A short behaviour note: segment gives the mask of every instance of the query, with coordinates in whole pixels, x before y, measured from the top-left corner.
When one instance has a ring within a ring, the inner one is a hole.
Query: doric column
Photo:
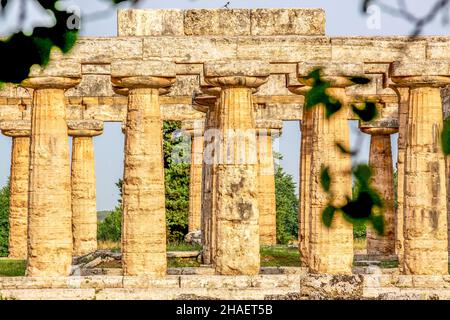
[[[337,142],[349,149],[349,136],[347,98],[345,88],[352,84],[347,77],[363,74],[363,66],[359,64],[337,64],[330,63],[322,65],[322,74],[324,79],[330,82],[331,87],[327,90],[330,95],[340,100],[343,104],[342,109],[328,119],[325,117],[325,106],[315,106],[311,111],[311,166],[310,193],[309,238],[308,265],[311,273],[348,274],[352,273],[353,251],[353,226],[345,220],[341,213],[335,214],[330,228],[326,227],[322,220],[322,214],[329,201],[335,206],[342,206],[352,192],[351,161],[350,155],[339,150]],[[320,185],[320,173],[326,166],[329,170],[332,179],[331,190],[334,198],[329,199],[327,194]],[[304,63],[298,65],[299,82],[309,86],[313,84],[306,77],[316,65]]]
[[[373,172],[372,180],[371,182],[375,189],[379,191],[384,203],[384,207],[382,211],[385,222],[384,234],[380,236],[369,226],[366,233],[367,243],[367,253],[370,255],[391,255],[395,254],[395,218],[394,195],[394,187],[393,168],[391,144],[391,135],[397,132],[398,128],[377,127],[366,123],[361,123],[360,126],[361,131],[371,135],[370,151],[369,158],[369,164]]]
[[[391,72],[391,78],[394,83],[410,88],[406,124],[405,139],[404,190],[403,224],[404,244],[403,272],[409,274],[448,274],[448,267],[447,218],[445,161],[441,146],[440,136],[443,120],[440,88],[450,83],[450,70],[448,62],[427,61],[413,63],[397,62],[392,65]]]
[[[276,206],[275,183],[275,174],[274,161],[272,147],[272,140],[273,136],[277,136],[282,128],[282,121],[260,120],[256,121],[257,133],[257,144],[258,182],[258,197],[259,219],[260,245],[275,245],[277,240],[276,233]]]
[[[191,137],[191,155],[190,172],[189,195],[189,206],[188,227],[188,231],[191,232],[197,231],[201,229],[201,219],[202,197],[202,178],[203,158],[204,140],[203,136],[204,132],[204,121],[200,120],[196,120],[192,121],[184,121],[182,124],[182,129],[186,131]]]
[[[210,265],[214,264],[216,253],[216,212],[215,208],[216,202],[212,200],[215,198],[216,170],[217,161],[216,160],[217,152],[214,151],[217,149],[218,142],[216,134],[217,130],[217,109],[218,97],[220,94],[220,87],[201,86],[203,94],[195,96],[193,105],[196,110],[206,113],[204,137],[204,152],[202,170],[202,195],[201,199],[202,203],[201,212],[202,251],[202,259],[204,264]]]
[[[395,217],[395,252],[397,255],[399,263],[399,268],[401,271],[403,267],[404,245],[403,223],[404,215],[404,177],[405,159],[406,139],[405,139],[407,124],[407,116],[409,100],[409,94],[410,90],[409,87],[405,87],[394,84],[390,87],[397,93],[398,99],[398,114],[399,132],[397,146],[397,186],[396,190],[397,194],[397,205]]]
[[[54,67],[48,67],[43,70],[34,69],[30,74],[30,78],[24,81],[23,86],[34,88],[32,106],[30,161],[28,247],[28,255],[27,276],[68,276],[70,272],[72,259],[72,225],[70,175],[70,162],[64,90],[76,85],[80,82],[81,66],[75,62],[66,61]]]
[[[168,92],[168,88],[175,82],[175,64],[158,61],[140,61],[135,63],[125,62],[113,62],[111,66],[112,82],[116,85],[129,89],[125,137],[125,161],[123,188],[122,264],[125,275],[149,275],[161,277],[166,276],[166,229],[163,155],[162,124],[159,99],[159,95]]]
[[[221,87],[217,116],[217,128],[220,135],[219,154],[216,177],[216,204],[216,224],[217,248],[215,264],[216,273],[230,275],[251,275],[259,273],[260,260],[259,249],[259,216],[257,198],[257,174],[255,122],[253,104],[252,89],[257,88],[266,81],[269,74],[269,64],[254,61],[240,61],[233,63],[213,63],[205,65],[205,79],[211,85]]]
[[[72,157],[71,174],[72,206],[72,223],[73,245],[73,256],[79,256],[93,252],[97,250],[97,222],[95,165],[93,137],[101,134],[103,130],[103,122],[92,120],[82,120],[80,121],[68,121],[68,132],[72,139]]]
[[[30,134],[31,121],[20,120],[18,121],[1,121],[0,126],[3,134],[12,138],[11,164],[10,171],[10,192],[9,215],[9,244],[8,249],[9,253],[8,257],[12,259],[27,259],[28,211],[29,164]]]
[[[301,133],[300,166],[299,170],[300,174],[300,181],[299,192],[300,196],[299,203],[299,211],[298,218],[299,222],[298,235],[301,266],[309,266],[309,254],[310,220],[311,170],[311,162],[312,138],[311,134],[312,122],[312,110],[303,107],[302,118],[300,125]],[[297,83],[291,83],[288,87],[292,93],[304,96],[311,88],[307,86]],[[290,74],[290,80],[291,82],[293,77]]]

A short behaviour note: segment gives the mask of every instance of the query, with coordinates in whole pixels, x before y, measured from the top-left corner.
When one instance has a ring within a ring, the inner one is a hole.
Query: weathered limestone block
[[[381,212],[383,215],[385,223],[385,230],[384,234],[380,236],[371,228],[367,228],[367,254],[380,255],[390,255],[395,253],[395,217],[394,194],[393,164],[392,160],[391,139],[390,135],[397,132],[398,128],[387,128],[365,127],[361,126],[361,131],[371,135],[371,139],[369,161],[373,174],[371,183],[380,194],[384,202],[384,207]]]
[[[255,9],[251,10],[251,34],[257,36],[293,35],[315,36],[320,35],[325,35],[325,12],[321,9],[306,9],[303,8],[299,9]]]
[[[9,122],[1,121],[0,128],[4,135],[12,137],[12,143],[10,175],[10,191],[9,214],[9,234],[8,257],[14,259],[27,259],[28,212],[28,197],[29,175],[29,160],[30,138],[30,131],[31,125],[29,121],[19,121]]]
[[[97,224],[96,191],[95,164],[94,152],[93,137],[101,134],[103,129],[103,122],[99,121],[87,120],[89,121],[68,121],[68,132],[72,137],[72,162],[71,169],[72,211],[73,256],[81,256],[93,252],[97,250]]]
[[[259,253],[259,213],[257,201],[257,183],[256,142],[255,123],[252,92],[252,88],[256,88],[265,82],[269,73],[269,65],[265,63],[252,61],[241,61],[232,63],[217,63],[205,65],[205,80],[211,85],[221,87],[220,99],[218,104],[217,127],[220,134],[219,152],[219,161],[217,165],[217,198],[212,200],[217,202],[216,213],[217,232],[216,273],[221,274],[243,274],[250,275],[259,273],[260,258]]]
[[[72,223],[70,187],[70,163],[64,90],[78,84],[80,80],[81,66],[73,63],[67,62],[65,70],[63,63],[54,69],[50,66],[43,70],[32,69],[30,78],[24,81],[23,86],[34,88],[31,127],[30,167],[28,237],[28,255],[27,276],[69,276],[72,258]]]
[[[149,275],[163,278],[166,274],[166,236],[164,175],[162,145],[162,124],[159,100],[160,93],[165,93],[175,80],[175,68],[173,64],[153,61],[146,61],[138,63],[114,62],[111,67],[112,75],[112,81],[116,86],[128,88],[128,108],[126,124],[125,153],[125,163],[123,189],[123,204],[122,259],[124,275]]]
[[[363,296],[364,280],[363,275],[311,275],[311,274],[301,278],[300,282],[301,294],[304,298],[315,300],[325,300],[348,299],[359,299]]]
[[[305,63],[298,66],[299,81],[307,86],[312,84],[306,77],[313,68],[322,67],[322,75],[324,79],[331,82],[331,86],[328,90],[330,95],[335,97],[343,103],[342,109],[326,120],[324,105],[315,106],[312,110],[311,174],[310,187],[310,219],[308,263],[311,273],[348,274],[352,273],[353,249],[353,226],[345,220],[342,214],[335,214],[330,229],[322,223],[322,213],[329,201],[335,206],[341,206],[345,203],[346,197],[350,196],[352,191],[351,164],[350,156],[341,152],[335,143],[339,143],[348,148],[349,144],[348,111],[347,106],[348,98],[345,93],[345,87],[352,85],[348,78],[349,77],[363,74],[363,64],[311,64]],[[324,167],[328,167],[330,174],[333,178],[331,189],[334,198],[330,199],[320,185],[319,179],[321,171]]]
[[[203,136],[204,132],[204,121],[191,121],[189,122],[183,122],[182,129],[191,135],[191,154],[190,173],[189,196],[189,207],[188,228],[189,232],[194,232],[201,229],[202,191],[202,176],[203,160],[204,140]]]
[[[247,9],[193,9],[191,10],[186,10],[184,14],[184,32],[186,35],[203,36],[235,36],[250,35],[251,31],[251,10]]]
[[[450,83],[450,66],[448,62],[444,63],[432,61],[410,63],[397,62],[392,65],[391,78],[398,86],[409,87],[409,94],[405,136],[404,197],[404,224],[404,247],[403,272],[409,274],[427,275],[448,274],[448,249],[446,172],[445,160],[439,137],[442,129],[443,113],[440,89]]]
[[[260,245],[275,245],[277,240],[276,233],[276,209],[275,186],[275,173],[272,141],[279,135],[283,125],[281,121],[270,121],[256,120],[257,136],[257,150],[258,172],[258,198]]]
[[[178,9],[142,9],[138,10],[134,9],[126,9],[124,10],[118,10],[118,14],[117,18],[118,24],[118,36],[124,37],[125,36],[180,36],[184,35],[183,11]]]

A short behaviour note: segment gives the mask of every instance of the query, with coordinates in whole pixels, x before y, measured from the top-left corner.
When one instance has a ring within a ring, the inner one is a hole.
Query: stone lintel
[[[163,61],[147,61],[139,60],[133,61],[127,60],[129,61],[113,61],[111,64],[111,77],[114,78],[139,77],[153,77],[172,78],[176,77],[176,68],[175,63]]]
[[[261,77],[266,77],[270,75],[270,67],[269,63],[261,61],[255,60],[235,60],[237,61],[221,62],[213,62],[205,63],[204,68],[204,73],[205,77],[219,77],[238,76]]]
[[[430,76],[450,76],[450,61],[436,61],[429,60],[425,61],[397,61],[391,64],[390,75],[393,77],[407,77]]]
[[[330,81],[332,87],[347,87],[355,84],[348,79],[351,77],[357,77],[364,76],[364,63],[349,63],[327,62],[321,62],[317,63],[309,62],[303,62],[298,64],[297,74],[298,72],[299,81],[303,84],[308,85],[312,85],[312,80],[307,77],[311,71],[320,68],[322,78],[326,81]]]
[[[103,122],[96,120],[68,120],[67,123],[68,128],[68,132],[70,136],[75,136],[80,137],[84,136],[91,137],[96,136],[102,134],[103,130]]]
[[[321,68],[322,75],[326,77],[345,77],[364,76],[364,63],[350,63],[328,62],[316,62],[318,63],[310,62],[303,62],[298,64],[297,72],[299,77],[304,77],[308,75],[312,71],[317,68]]]

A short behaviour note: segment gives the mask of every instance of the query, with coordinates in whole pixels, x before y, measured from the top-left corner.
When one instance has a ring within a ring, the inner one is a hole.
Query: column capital
[[[60,61],[54,61],[44,68],[37,66],[33,66],[30,70],[29,77],[22,82],[21,86],[36,89],[67,89],[78,85],[81,81],[81,65],[79,62],[68,60],[64,60],[64,62]]]
[[[103,133],[103,122],[98,120],[67,120],[68,132],[69,135],[75,137],[92,137],[97,136]]]
[[[395,85],[407,87],[444,87],[450,84],[450,61],[432,61],[428,60],[426,61],[415,62],[403,61],[396,61],[391,65],[389,73],[390,77]]]
[[[206,113],[209,109],[215,105],[218,98],[220,96],[221,88],[216,86],[203,85],[199,87],[201,92],[195,92],[193,98],[193,108],[198,111]]]
[[[312,63],[310,62],[302,62],[297,65],[297,71],[298,81],[302,84],[309,86],[312,86],[312,79],[308,78],[309,73],[316,69],[320,68],[322,77],[325,81],[329,81],[331,83],[331,87],[344,88],[355,84],[349,79],[352,77],[359,77],[364,75],[364,63],[347,63],[325,62]]]
[[[372,135],[389,135],[394,134],[398,132],[398,128],[378,127],[365,127],[360,125],[360,130],[364,133]]]
[[[0,129],[2,133],[6,136],[13,137],[29,137],[31,133],[31,121],[27,120],[20,120],[8,121],[2,120],[4,121],[0,121]]]
[[[113,84],[119,88],[135,89],[136,88],[147,88],[162,89],[163,94],[176,80],[175,64],[173,63],[162,61],[113,61],[111,64],[111,80]],[[122,94],[126,93],[128,91],[124,90]]]
[[[278,120],[277,120],[258,119],[257,121],[256,119],[256,129],[259,135],[260,134],[270,134],[274,131],[281,133],[281,131],[283,127],[283,121],[279,120]]]
[[[255,60],[238,60],[240,61],[222,62],[213,62],[204,64],[204,71],[205,81],[212,86],[217,86],[223,88],[234,87],[257,88],[266,82],[270,73],[270,67],[269,63]]]

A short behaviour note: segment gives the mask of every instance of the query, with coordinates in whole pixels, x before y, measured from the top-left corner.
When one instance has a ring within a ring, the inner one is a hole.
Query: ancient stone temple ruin
[[[88,299],[213,297],[238,299],[259,298],[343,298],[450,297],[450,278],[448,274],[447,165],[439,140],[443,119],[449,107],[450,61],[450,37],[330,37],[325,34],[325,11],[318,9],[226,9],[220,10],[123,10],[118,12],[118,37],[82,38],[68,55],[56,54],[46,69],[33,68],[28,79],[19,86],[5,86],[0,93],[0,128],[3,134],[12,138],[10,225],[10,258],[27,259],[26,277],[0,278],[0,296],[16,298],[84,298]],[[374,170],[373,185],[380,190],[385,201],[386,232],[382,237],[368,229],[367,253],[374,257],[393,256],[400,262],[397,272],[371,274],[355,272],[352,225],[337,214],[330,229],[323,224],[321,214],[329,200],[339,206],[352,191],[351,158],[336,147],[336,141],[348,147],[350,138],[348,120],[357,120],[347,105],[365,100],[375,101],[380,115],[374,122],[360,122],[360,131],[371,135],[370,162]],[[96,251],[96,201],[93,139],[102,134],[104,122],[122,122],[125,142],[124,157],[122,259],[123,275],[80,276],[73,272],[72,259]],[[162,120],[179,120],[191,140],[189,231],[202,231],[202,268],[174,275],[167,267]],[[260,245],[276,243],[275,189],[272,140],[281,134],[283,121],[299,121],[301,134],[300,172],[299,247],[302,267],[267,270],[260,267]],[[323,107],[304,110],[305,95],[310,88],[308,74],[318,67],[331,85],[329,92],[344,101],[344,108],[327,121]],[[335,180],[333,199],[329,199],[319,183],[320,170],[328,165]],[[391,135],[399,132],[396,186],[394,180]],[[355,85],[349,78],[365,76],[373,80],[367,85]],[[69,135],[72,139],[72,155],[70,159]]]

